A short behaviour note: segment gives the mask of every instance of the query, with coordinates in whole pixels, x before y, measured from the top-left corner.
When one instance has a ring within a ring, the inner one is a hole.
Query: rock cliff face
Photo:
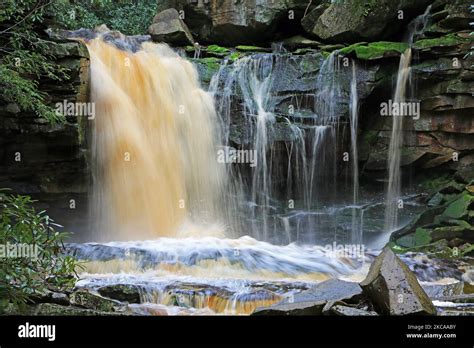
[[[418,172],[433,168],[464,171],[466,167],[472,165],[472,153],[474,149],[474,121],[473,114],[474,99],[471,94],[474,90],[473,69],[474,57],[468,53],[473,39],[469,35],[469,27],[465,19],[470,16],[466,2],[459,1],[433,7],[431,24],[425,32],[425,37],[418,39],[413,46],[414,57],[411,68],[413,81],[415,81],[415,99],[420,102],[420,118],[416,120],[407,120],[404,131],[404,150],[402,154],[402,165],[406,168],[412,167]],[[380,117],[378,100],[386,99],[387,95],[383,91],[385,85],[381,83],[381,88],[374,93],[371,105],[364,108],[362,142],[362,159],[365,160],[364,170],[367,175],[376,175],[376,171],[383,171],[386,167],[387,149],[390,135],[391,119]],[[386,75],[386,86],[393,85],[393,75]]]
[[[9,188],[18,193],[30,195],[39,201],[37,205],[38,209],[47,209],[51,218],[75,231],[85,228],[83,220],[87,211],[87,196],[89,177],[89,169],[87,157],[87,118],[79,116],[68,116],[65,124],[53,125],[31,113],[20,112],[17,105],[0,101],[0,187]],[[70,103],[88,102],[89,60],[87,49],[83,44],[78,42],[50,41],[51,51],[55,53],[58,64],[69,69],[69,79],[60,83],[46,79],[40,81],[41,90],[48,93],[48,102],[51,106],[66,101]]]
[[[194,0],[190,1],[184,0],[166,0],[159,2],[158,8],[159,12],[168,8],[175,8],[181,12],[183,19],[200,43],[217,43],[223,45],[233,45],[253,43],[260,43],[273,40],[277,33],[297,31],[301,26],[300,21],[307,8],[311,9],[321,1],[314,1],[310,4],[309,0],[236,0]]]

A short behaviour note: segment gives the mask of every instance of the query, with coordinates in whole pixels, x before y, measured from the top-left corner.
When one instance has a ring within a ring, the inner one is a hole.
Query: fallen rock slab
[[[369,298],[379,312],[384,314],[397,315],[417,314],[430,315],[436,315],[437,311],[430,299],[419,283],[415,275],[401,259],[397,257],[389,247],[385,247],[382,252],[374,261],[365,280],[360,283],[365,295]]]
[[[309,289],[285,298],[285,299],[271,306],[257,308],[251,315],[318,315],[322,314],[323,309],[328,301],[339,301],[343,300],[350,301],[355,301],[362,297],[363,291],[361,287],[356,283],[339,280],[335,279],[331,279],[318,284]]]

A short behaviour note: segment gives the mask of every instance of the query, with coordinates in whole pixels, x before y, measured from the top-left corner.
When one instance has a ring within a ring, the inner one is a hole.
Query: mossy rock
[[[344,47],[344,45],[340,44],[334,44],[332,45],[322,45],[320,48],[321,50],[329,52],[334,52],[332,51],[343,49]]]
[[[414,248],[422,246],[429,244],[432,240],[431,236],[430,235],[430,231],[424,228],[417,228],[414,234],[412,234],[406,235],[400,238],[396,241],[396,244],[404,248]]]
[[[215,57],[207,57],[205,58],[191,58],[190,60],[197,65],[197,69],[199,74],[200,80],[203,83],[208,85],[211,80],[213,75],[219,70],[222,61],[223,60]]]
[[[229,54],[230,54],[230,50],[227,48],[216,45],[210,45],[206,47],[205,50],[208,54],[211,54],[219,56],[225,56]]]
[[[448,174],[443,174],[441,175],[438,173],[439,174],[434,176],[430,174],[427,176],[425,176],[420,180],[419,185],[420,189],[431,193],[437,192],[439,189],[447,185],[451,182],[451,176]]]
[[[241,52],[236,51],[232,52],[229,56],[229,59],[233,61],[235,61],[243,57],[244,55],[246,55]]]
[[[99,288],[98,291],[100,295],[116,300],[121,301],[125,301],[129,303],[141,303],[140,294],[141,290],[138,286],[127,284],[112,284],[114,285],[109,285]]]
[[[357,43],[341,49],[338,51],[345,56],[354,52],[355,56],[359,59],[366,60],[372,60],[390,57],[398,57],[402,53],[408,48],[408,44],[403,42],[398,42],[380,41],[367,44],[365,43]]]
[[[432,197],[431,197],[427,204],[430,207],[438,206],[442,205],[442,204],[445,199],[444,195],[439,192],[438,192]]]
[[[460,219],[467,216],[469,211],[469,207],[474,200],[474,196],[470,195],[469,193],[465,192],[460,195],[459,198],[450,203],[446,209],[442,214],[442,218],[455,219]],[[440,216],[436,218],[440,220]]]
[[[89,54],[86,46],[81,42],[69,42],[63,43],[47,42],[48,49],[48,53],[54,56],[58,59],[61,58],[68,57],[89,58]]]
[[[413,48],[417,50],[429,50],[436,47],[451,47],[459,45],[465,43],[469,42],[469,41],[455,34],[449,34],[437,38],[427,39],[423,39],[419,40],[414,43]]]
[[[464,189],[465,185],[464,185],[453,180],[454,181],[451,181],[446,185],[439,191],[440,193],[445,194],[461,193]]]
[[[108,312],[113,312],[118,310],[125,305],[118,301],[110,299],[103,297],[98,294],[95,294],[87,290],[79,290],[70,295],[70,303],[73,305],[99,311]]]
[[[467,227],[457,225],[459,226],[446,226],[438,227],[434,228],[430,234],[434,241],[442,239],[452,240],[457,238],[463,240],[470,241],[474,241],[474,230],[471,226]]]

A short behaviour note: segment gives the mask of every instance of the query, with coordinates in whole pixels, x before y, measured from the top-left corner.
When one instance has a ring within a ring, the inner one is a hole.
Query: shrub
[[[0,299],[4,302],[25,303],[34,295],[43,294],[48,290],[61,291],[73,286],[77,277],[75,270],[79,265],[75,258],[65,255],[63,241],[69,234],[55,231],[55,225],[44,211],[36,212],[32,206],[33,200],[28,196],[7,194],[4,190],[0,190],[0,245],[4,248],[13,246],[18,247],[26,245],[36,248],[37,254],[29,254],[30,257],[8,257],[4,254],[1,259],[0,274]]]

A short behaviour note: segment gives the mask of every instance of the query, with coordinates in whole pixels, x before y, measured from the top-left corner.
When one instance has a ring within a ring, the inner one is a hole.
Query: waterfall
[[[386,202],[384,232],[393,232],[398,226],[398,212],[401,196],[401,151],[403,143],[403,115],[393,115],[392,129],[388,153],[388,182],[386,196]],[[409,46],[401,56],[399,66],[394,96],[393,101],[395,105],[399,105],[407,100],[407,89],[408,85],[411,80],[411,70],[410,66],[412,58],[412,53],[411,46],[416,35],[420,35],[426,27],[429,17],[429,13],[431,9],[431,4],[423,14],[419,16],[410,24],[408,34],[408,42]]]
[[[390,233],[398,227],[398,207],[400,196],[401,185],[400,170],[401,149],[403,141],[403,116],[393,116],[392,130],[388,153],[388,171],[389,175],[386,200],[385,221],[384,230]],[[410,73],[411,51],[409,47],[401,56],[394,98],[394,103],[398,104],[404,102],[406,97],[406,88]]]
[[[356,65],[354,61],[352,61],[352,76],[350,90],[350,127],[351,139],[352,159],[353,193],[352,224],[351,228],[352,234],[352,243],[357,244],[362,243],[362,215],[363,211],[357,208],[359,197],[359,185],[358,162],[357,131],[358,133],[358,101],[357,84]],[[360,217],[356,216],[360,211]]]
[[[91,100],[96,104],[97,116],[93,124],[92,137],[92,157],[95,168],[94,173],[93,213],[97,224],[95,239],[133,239],[155,238],[159,236],[178,236],[180,227],[187,223],[209,225],[218,221],[220,192],[225,185],[225,173],[216,161],[216,148],[219,136],[216,126],[217,120],[212,97],[199,87],[197,72],[191,63],[180,57],[166,45],[143,43],[137,52],[119,49],[101,37],[86,42],[91,58]]]
[[[255,168],[227,167],[241,197],[248,200],[246,206],[235,202],[234,206],[240,206],[235,223],[238,229],[259,239],[278,243],[296,241],[315,243],[318,239],[319,231],[335,228],[335,221],[327,211],[315,212],[329,208],[335,200],[337,141],[339,120],[342,115],[340,105],[347,102],[347,97],[343,96],[342,89],[340,61],[336,51],[323,60],[320,54],[313,59],[321,59],[322,63],[313,88],[307,92],[309,99],[303,102],[312,109],[312,114],[303,116],[292,113],[278,113],[277,108],[282,99],[276,82],[284,76],[288,76],[288,66],[299,61],[296,57],[277,46],[277,51],[268,54],[260,53],[241,58],[232,63],[226,59],[211,80],[209,91],[215,97],[223,145],[230,146],[230,137],[236,126],[236,122],[244,122],[240,126],[238,144],[231,144],[240,148],[256,151],[258,164]],[[289,133],[289,138],[279,142],[275,141],[282,129]],[[298,111],[303,100],[294,95],[289,103],[296,104]],[[295,207],[285,208],[285,202],[290,202]]]

